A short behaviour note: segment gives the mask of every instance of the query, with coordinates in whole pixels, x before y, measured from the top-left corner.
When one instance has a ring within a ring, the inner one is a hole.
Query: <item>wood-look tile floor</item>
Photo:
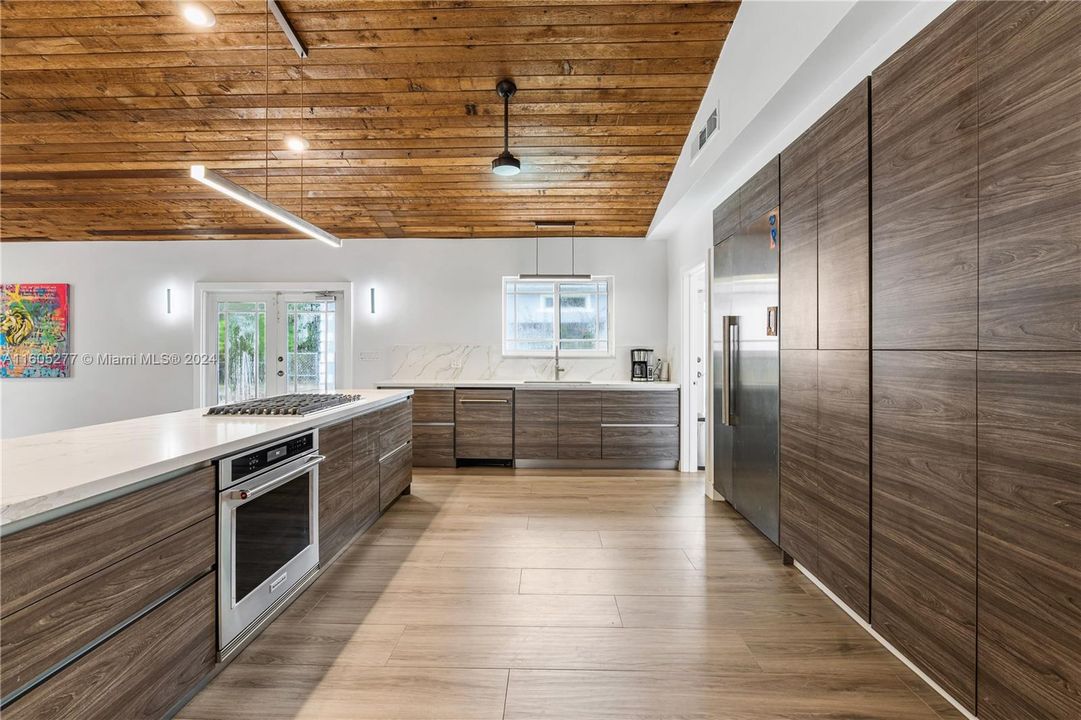
[[[862,630],[794,568],[781,565],[778,551],[727,506],[703,498],[702,477],[671,472],[613,471],[600,472],[472,469],[415,473],[412,496],[404,497],[236,660],[178,714],[184,720],[434,720],[593,720],[826,718],[936,720],[961,717]]]

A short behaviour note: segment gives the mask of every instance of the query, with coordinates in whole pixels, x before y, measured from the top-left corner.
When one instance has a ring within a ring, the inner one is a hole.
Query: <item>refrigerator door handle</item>
[[[733,362],[732,351],[732,331],[736,324],[736,316],[726,315],[722,317],[722,375],[721,379],[722,385],[721,424],[728,426],[732,425],[731,400],[732,396],[732,366]]]

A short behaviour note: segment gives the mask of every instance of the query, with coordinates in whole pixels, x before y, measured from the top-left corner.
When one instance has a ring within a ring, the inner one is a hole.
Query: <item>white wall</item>
[[[668,349],[677,361],[681,329],[681,278],[687,270],[704,261],[712,240],[712,210],[767,162],[801,134],[862,79],[951,4],[951,0],[744,0],[722,52],[695,122],[692,139],[703,117],[720,105],[719,129],[697,158],[692,158],[691,143],[687,141],[649,231],[649,238],[665,241],[668,248]]]
[[[197,282],[260,281],[352,281],[354,293],[354,386],[365,387],[390,376],[389,349],[399,345],[436,344],[500,345],[501,277],[535,270],[533,239],[348,240],[340,251],[309,241],[4,243],[0,248],[0,276],[3,282],[65,282],[71,284],[71,351],[79,353],[181,353],[193,351],[193,285]],[[13,379],[0,381],[0,436],[10,437],[188,408],[194,406],[193,369],[185,367],[90,366],[77,366],[69,379]],[[615,276],[614,317],[616,344],[664,347],[666,332],[665,243],[629,238],[577,239],[576,271]],[[564,239],[541,239],[541,271],[569,271],[569,245]],[[368,313],[368,289],[377,288],[377,314]],[[165,288],[173,289],[173,314],[165,314]],[[356,359],[375,352],[379,359]]]

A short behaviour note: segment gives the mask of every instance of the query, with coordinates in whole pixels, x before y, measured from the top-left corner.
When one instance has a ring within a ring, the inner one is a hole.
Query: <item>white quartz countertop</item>
[[[409,389],[360,389],[335,391],[361,395],[361,400],[307,416],[206,416],[202,408],[3,440],[0,446],[0,524],[6,532],[83,507],[100,496],[120,495],[126,487],[288,435],[388,405],[412,395]]]
[[[390,380],[377,383],[379,388],[502,388],[604,390],[656,391],[671,391],[679,389],[679,383],[671,382],[640,382],[625,380],[581,381],[569,380],[551,381],[545,380],[444,380],[417,379],[413,380]]]

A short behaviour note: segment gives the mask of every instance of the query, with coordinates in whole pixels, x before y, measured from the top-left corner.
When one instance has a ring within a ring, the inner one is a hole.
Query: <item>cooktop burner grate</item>
[[[286,394],[272,397],[215,406],[208,409],[206,415],[308,415],[362,399],[362,395],[344,394]]]

